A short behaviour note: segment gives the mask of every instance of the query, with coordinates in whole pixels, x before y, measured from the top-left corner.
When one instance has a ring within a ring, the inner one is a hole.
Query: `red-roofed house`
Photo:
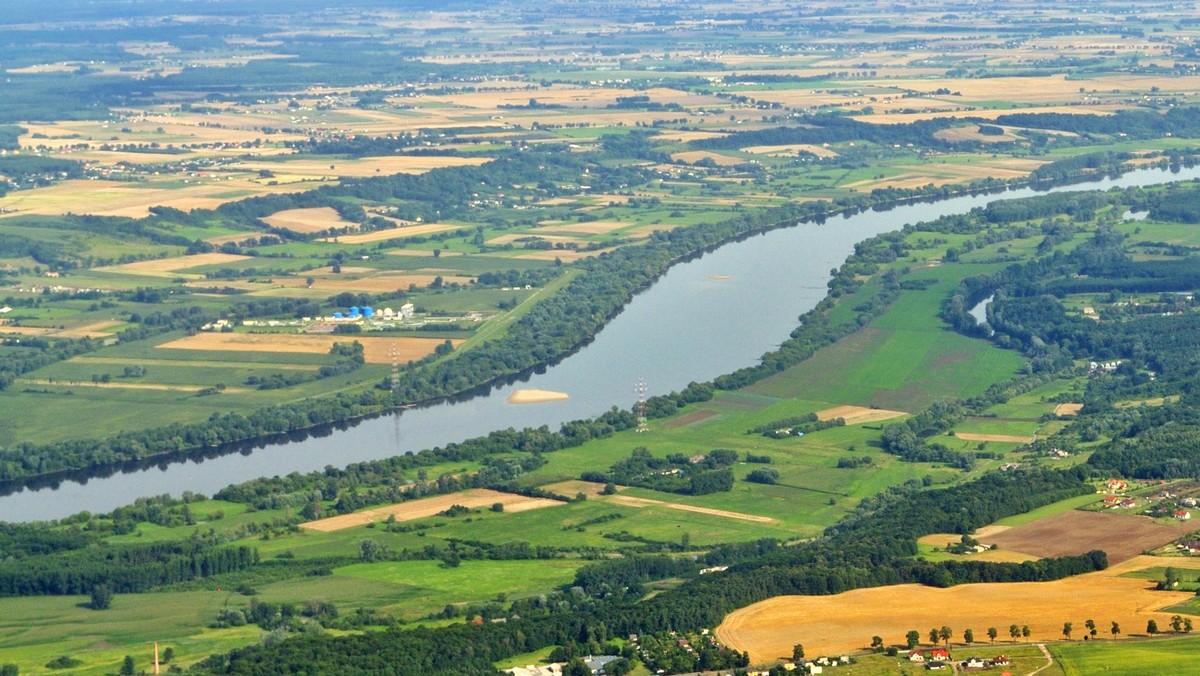
[[[908,659],[912,662],[919,663],[923,663],[925,660],[923,653],[919,650],[911,650],[908,654]]]
[[[950,655],[947,649],[941,648],[934,648],[930,653],[929,660],[940,661],[950,661]]]

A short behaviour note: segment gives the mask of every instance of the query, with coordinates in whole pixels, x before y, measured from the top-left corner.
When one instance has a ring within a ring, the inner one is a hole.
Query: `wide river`
[[[567,358],[524,381],[493,388],[488,394],[369,419],[321,436],[265,445],[216,457],[166,463],[80,482],[65,479],[54,487],[20,491],[0,498],[0,522],[59,518],[86,510],[99,514],[130,503],[138,497],[189,491],[210,495],[224,486],[258,477],[310,471],[416,451],[487,434],[495,429],[548,426],[552,429],[569,420],[593,417],[613,406],[628,407],[636,401],[635,384],[643,378],[651,395],[667,393],[755,363],[764,352],[774,349],[796,327],[798,317],[824,297],[831,270],[841,265],[859,241],[912,223],[965,212],[995,200],[1026,197],[1045,192],[1025,188],[984,195],[965,196],[829,218],[825,223],[805,222],[732,243],[690,261],[674,266],[651,287],[635,297],[590,343]],[[1150,185],[1200,177],[1200,167],[1177,170],[1141,169],[1117,177],[1049,189],[1053,192]],[[568,393],[569,400],[515,406],[505,400],[516,389],[540,389]]]

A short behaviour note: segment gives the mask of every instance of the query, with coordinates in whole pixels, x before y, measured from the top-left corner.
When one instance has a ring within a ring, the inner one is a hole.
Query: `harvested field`
[[[54,333],[57,330],[53,328],[20,326],[15,326],[4,324],[0,324],[0,333],[7,334],[34,336],[42,336]]]
[[[502,235],[489,239],[486,243],[494,246],[508,244],[517,244],[521,240],[527,240],[531,237],[536,237],[541,240],[553,243],[570,243],[581,244],[583,243],[579,238],[565,235],[543,234],[533,235],[521,233],[519,234],[508,234]]]
[[[611,221],[593,221],[580,223],[543,223],[537,229],[542,231],[589,235],[606,234],[630,226],[629,222]]]
[[[943,589],[911,584],[856,590],[832,596],[780,596],[732,612],[716,630],[718,638],[732,649],[749,651],[752,663],[761,663],[790,655],[793,644],[802,643],[809,654],[841,654],[866,648],[871,635],[883,636],[885,644],[902,644],[906,632],[914,627],[951,626],[960,637],[962,629],[971,627],[980,635],[987,626],[1029,625],[1034,640],[1059,639],[1063,621],[1073,621],[1081,633],[1085,618],[1103,618],[1104,622],[1117,621],[1127,634],[1146,626],[1147,619],[1156,619],[1160,626],[1170,622],[1170,615],[1157,610],[1192,598],[1192,593],[1155,591],[1145,580],[1118,578],[1112,569],[1051,582],[969,584]]]
[[[384,520],[390,515],[394,515],[396,521],[406,521],[433,516],[456,505],[473,509],[487,507],[497,503],[503,504],[505,513],[515,513],[566,504],[560,501],[543,498],[533,498],[485,489],[471,489],[463,492],[426,498],[304,523],[299,527],[322,532],[331,532]]]
[[[402,173],[422,173],[436,168],[478,165],[487,162],[490,158],[451,156],[403,156],[371,157],[353,160],[339,160],[333,163],[310,159],[263,162],[243,162],[236,165],[236,169],[255,172],[266,170],[281,176],[296,176],[304,178],[323,177],[369,177]]]
[[[1017,136],[1007,129],[1003,135],[986,135],[979,132],[976,126],[971,127],[959,127],[938,131],[933,135],[937,138],[951,142],[1005,143],[1017,140]]]
[[[604,497],[605,500],[621,505],[633,507],[661,507],[734,519],[759,523],[774,524],[779,523],[778,519],[742,513],[669,502],[623,495],[613,495]]]
[[[106,330],[125,323],[118,320],[105,320],[58,331],[55,335],[60,337],[79,338],[100,338],[109,336],[112,333]]]
[[[1073,510],[985,536],[975,536],[984,545],[996,544],[1000,549],[1028,553],[1043,557],[1055,557],[1080,554],[1097,549],[1107,552],[1110,563],[1120,562],[1160,546],[1195,530],[1195,526],[1185,523],[1166,525],[1156,523],[1147,517],[1130,515]]]
[[[581,493],[591,496],[602,496],[605,484],[578,480],[569,480],[541,486],[542,489],[561,495],[571,496]]]
[[[320,207],[318,208],[305,208],[280,211],[261,219],[273,227],[285,229],[304,234],[318,233],[331,228],[357,228],[359,224],[344,220],[332,207]]]
[[[377,337],[283,334],[216,333],[200,333],[160,344],[159,348],[244,352],[262,352],[328,354],[334,343],[356,341],[363,345],[365,358],[368,363],[389,365],[392,361],[389,351],[392,345],[396,346],[400,362],[420,359],[434,352],[437,346],[443,343],[444,339],[405,337],[391,338]],[[461,345],[462,339],[451,342],[456,346]]]
[[[526,404],[543,403],[555,401],[562,401],[570,398],[567,393],[544,390],[532,389],[520,389],[513,392],[506,398],[506,402],[510,404]]]
[[[674,428],[685,427],[708,419],[719,414],[712,411],[701,410],[689,413],[685,415],[676,417],[669,419],[663,423],[663,427]]]
[[[451,224],[428,224],[424,225],[403,226],[398,228],[381,230],[355,235],[344,235],[336,238],[337,243],[354,244],[381,241],[390,239],[429,234],[457,229],[462,226]],[[325,238],[318,241],[331,242],[332,238]]]
[[[792,144],[788,145],[775,145],[753,146],[744,148],[743,151],[756,154],[779,155],[784,155],[793,156],[801,152],[806,152],[819,157],[828,158],[838,157],[838,153],[830,149],[820,146],[809,144]]]
[[[212,209],[234,200],[257,195],[295,192],[297,188],[284,185],[266,185],[245,176],[205,176],[207,177],[183,179],[187,185],[180,187],[164,178],[143,182],[131,182],[100,180],[67,180],[44,187],[12,192],[0,199],[0,209],[7,209],[3,217],[33,214],[60,215],[69,213],[140,218],[148,216],[152,206],[172,207],[184,211],[196,209]],[[136,161],[145,161],[140,155]]]
[[[1057,416],[1070,416],[1077,415],[1084,405],[1080,403],[1064,403],[1056,406],[1053,413]]]
[[[668,141],[685,142],[689,142],[697,140],[704,140],[714,138],[721,138],[729,135],[721,132],[695,131],[666,131],[657,135],[657,138]]]
[[[598,256],[602,253],[612,251],[618,247],[609,247],[609,248],[590,251],[550,250],[537,250],[513,256],[522,259],[552,261],[558,258],[565,263],[573,262],[584,259]]]
[[[172,359],[144,359],[137,360],[140,365],[159,366],[178,366],[202,368],[246,368],[246,363],[238,361],[184,360]],[[66,361],[73,363],[102,364],[113,365],[129,365],[133,360],[126,358],[90,356],[85,355],[72,358]],[[272,363],[268,366],[273,370],[316,371],[321,367],[317,365],[276,363]]]
[[[818,420],[823,421],[841,418],[848,424],[855,424],[881,421],[908,415],[906,412],[849,405],[845,405],[823,410],[816,413]]]
[[[384,253],[391,255],[398,255],[416,257],[434,257],[433,251],[428,249],[390,249]],[[444,251],[437,255],[440,257],[451,257],[464,255],[460,252]]]
[[[148,260],[112,266],[96,268],[98,270],[139,274],[150,276],[174,276],[174,272],[191,268],[208,265],[221,264],[245,260],[251,257],[241,255],[218,253],[214,252],[162,259]]]
[[[688,151],[671,154],[672,160],[693,164],[701,160],[707,159],[711,160],[719,166],[736,166],[746,163],[742,159],[728,156],[713,152],[705,151]]]
[[[317,280],[311,288],[332,291],[346,291],[375,293],[407,290],[411,286],[428,287],[440,276],[444,284],[457,283],[466,285],[471,283],[472,278],[454,275],[441,275],[432,274],[384,274],[352,279],[345,279],[334,276]],[[297,278],[293,280],[286,280],[296,286],[303,286],[305,281]],[[281,279],[276,282],[286,281]]]
[[[1034,437],[1030,436],[1009,435],[995,434],[986,434],[966,433],[956,432],[955,437],[968,441],[997,442],[1026,443],[1030,443],[1034,441]]]

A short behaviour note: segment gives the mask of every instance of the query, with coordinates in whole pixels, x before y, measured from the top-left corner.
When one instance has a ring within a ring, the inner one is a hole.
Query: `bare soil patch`
[[[344,220],[332,207],[321,207],[317,208],[305,208],[280,211],[261,219],[273,227],[285,229],[304,234],[310,234],[324,231],[330,228],[357,228],[359,224]]]
[[[669,502],[623,495],[614,495],[603,498],[608,501],[631,507],[649,507],[653,506],[704,514],[752,522],[772,524],[779,523],[778,519],[742,513]]]
[[[1027,443],[1034,441],[1032,436],[1007,435],[966,433],[956,432],[955,436],[960,439],[968,441],[998,442]]]
[[[523,389],[512,392],[506,399],[506,402],[510,404],[526,404],[543,403],[555,401],[562,401],[570,398],[567,393],[544,390],[532,389]]]
[[[1145,626],[1148,619],[1169,623],[1170,615],[1158,610],[1190,598],[1191,593],[1154,591],[1145,580],[1114,577],[1111,570],[1049,582],[969,584],[943,589],[911,584],[856,590],[832,596],[778,596],[731,613],[716,631],[718,638],[732,649],[748,651],[754,664],[790,655],[793,644],[802,643],[809,654],[841,654],[865,648],[871,635],[883,636],[885,644],[902,644],[907,631],[915,627],[951,626],[959,637],[964,628],[973,628],[979,635],[988,626],[1029,625],[1034,640],[1053,640],[1061,637],[1062,622],[1072,620],[1082,634],[1083,621],[1091,617],[1103,622],[1116,621],[1129,633]]]
[[[396,521],[406,521],[433,516],[455,505],[471,508],[489,507],[497,503],[503,504],[505,513],[515,513],[566,504],[561,501],[543,498],[533,498],[485,489],[471,489],[466,491],[416,500],[300,524],[301,528],[323,532],[331,532],[384,520],[390,515],[394,515]]]
[[[1164,525],[1142,516],[1073,510],[997,533],[977,538],[983,544],[996,544],[1001,549],[1013,550],[1045,557],[1055,557],[1080,554],[1097,549],[1107,552],[1110,563],[1120,562],[1138,555],[1143,551],[1153,549],[1195,530],[1195,526],[1187,523]]]
[[[1081,403],[1064,403],[1056,406],[1053,413],[1057,416],[1070,416],[1077,415],[1084,405]]]
[[[672,418],[663,423],[663,427],[674,428],[685,427],[703,421],[719,414],[713,411],[700,410],[689,413],[685,415]]]
[[[893,410],[872,408],[849,405],[844,405],[816,412],[818,420],[823,421],[841,418],[848,424],[875,422],[908,415],[906,412]]]
[[[113,266],[107,266],[96,269],[100,270],[140,274],[155,276],[201,266],[228,263],[245,260],[251,257],[241,255],[218,253],[197,254],[179,257],[141,261]]]
[[[263,352],[328,354],[334,343],[356,341],[363,345],[365,358],[368,363],[391,364],[390,347],[396,345],[400,362],[419,359],[432,353],[445,340],[436,338],[339,336],[286,334],[214,333],[199,333],[194,335],[160,344],[159,348],[245,352]],[[452,344],[459,345],[464,341],[456,340]]]

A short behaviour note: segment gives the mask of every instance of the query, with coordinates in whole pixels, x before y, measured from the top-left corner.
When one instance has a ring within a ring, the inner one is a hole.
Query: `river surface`
[[[417,451],[486,434],[496,429],[547,426],[554,430],[565,421],[593,417],[614,406],[629,407],[636,401],[635,386],[643,378],[650,396],[664,394],[756,363],[760,355],[777,347],[797,325],[797,318],[824,297],[831,270],[841,265],[860,240],[913,223],[965,212],[995,200],[1027,197],[1042,193],[1142,186],[1200,177],[1200,168],[1140,169],[1121,176],[1040,191],[1026,188],[905,205],[830,218],[823,223],[805,222],[729,244],[670,269],[653,286],[636,296],[591,342],[572,355],[521,382],[493,388],[488,394],[373,418],[330,433],[289,442],[273,443],[213,458],[179,461],[82,481],[65,480],[52,487],[23,490],[0,498],[0,522],[59,518],[86,510],[99,514],[133,502],[138,497],[190,491],[209,495],[228,485],[258,477],[310,471]],[[505,400],[516,389],[539,389],[568,393],[568,400],[537,404],[511,405]]]

